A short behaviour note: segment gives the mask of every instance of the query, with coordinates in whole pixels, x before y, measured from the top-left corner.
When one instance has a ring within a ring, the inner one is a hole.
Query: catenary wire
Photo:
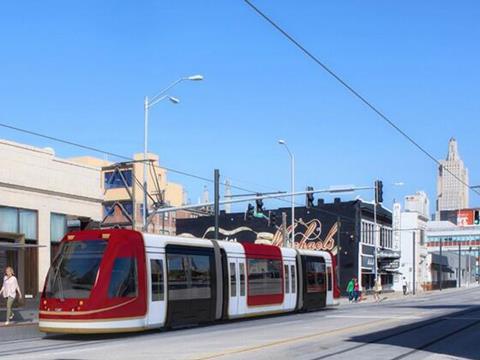
[[[133,161],[135,160],[127,156],[115,153],[98,148],[74,142],[56,137],[25,129],[4,123],[0,122],[0,126],[12,130],[43,138],[80,148],[91,151],[114,157],[128,161]],[[214,180],[204,177],[178,170],[162,166],[155,165],[155,167],[183,175],[202,180],[207,182],[214,183]],[[242,187],[230,184],[229,187],[246,192],[260,193],[256,191]],[[337,216],[339,214],[336,214],[327,210],[312,207],[311,210]],[[286,199],[278,198],[276,200],[288,203],[292,202]],[[135,179],[136,183],[143,189],[143,185],[136,177]],[[348,221],[352,221],[350,217],[340,215],[340,217]],[[221,181],[220,185],[226,186],[227,184]],[[302,206],[300,203],[294,202],[295,205]],[[153,199],[149,193],[147,195],[152,199]]]
[[[480,191],[470,186],[448,168],[443,166],[440,161],[429,152],[396,124],[386,115],[338,75],[315,56],[304,46],[257,7],[248,0],[243,0],[250,8],[254,10],[256,14],[260,16],[269,23],[300,50],[336,80],[345,88],[392,127],[395,130],[405,138],[419,150],[438,165],[440,166],[454,177],[459,182],[478,195],[480,195]]]
[[[18,127],[4,123],[0,123],[0,126],[8,129],[51,140],[57,142],[95,152],[114,157],[128,161],[135,161],[132,158],[124,155],[115,153],[98,148],[87,145],[85,145],[71,141],[48,135]],[[164,169],[173,173],[186,176],[207,182],[214,183],[214,180],[201,176],[184,171],[171,168],[163,166],[153,165],[160,169]],[[234,185],[230,185],[231,187],[241,191],[250,192],[255,192],[255,191]],[[226,185],[223,181],[220,185]]]

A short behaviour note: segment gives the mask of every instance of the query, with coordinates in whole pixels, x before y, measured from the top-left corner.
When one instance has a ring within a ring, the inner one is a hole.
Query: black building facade
[[[321,199],[317,205],[309,208],[305,207],[295,207],[296,224],[295,229],[295,247],[299,248],[330,251],[336,258],[337,266],[337,277],[340,290],[345,293],[346,284],[353,277],[357,277],[363,290],[368,290],[372,288],[374,280],[374,237],[375,233],[374,220],[374,205],[360,200],[342,202],[337,198],[333,203],[324,203]],[[219,239],[224,240],[243,242],[268,242],[278,246],[283,246],[284,241],[281,227],[282,213],[286,213],[287,223],[287,236],[291,238],[291,208],[280,208],[266,211],[247,220],[246,213],[226,213],[222,211],[219,218]],[[382,275],[382,282],[386,291],[393,285],[396,262],[400,255],[394,249],[392,230],[392,212],[378,205],[376,209],[380,243],[378,256],[379,271]],[[214,216],[205,216],[191,219],[177,219],[176,232],[179,236],[191,236],[209,239],[214,238]]]

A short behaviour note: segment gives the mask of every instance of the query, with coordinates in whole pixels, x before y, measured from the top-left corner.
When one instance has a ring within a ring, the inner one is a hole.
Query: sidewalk
[[[0,311],[0,327],[8,327],[22,325],[26,325],[31,324],[38,323],[38,300],[30,299],[25,299],[25,305],[21,307],[16,307],[13,309],[14,317],[10,322],[8,326],[5,325],[6,317],[6,308],[1,306]]]
[[[402,299],[421,298],[421,297],[434,294],[449,293],[457,291],[465,290],[473,288],[478,287],[478,285],[470,285],[472,286],[457,288],[449,288],[441,290],[421,291],[417,292],[415,295],[411,294],[403,295],[403,292],[398,291],[396,292],[392,292],[382,293],[380,296],[381,302]],[[374,298],[372,293],[367,295],[363,295],[362,299],[357,302],[349,302],[348,297],[342,297],[337,300],[340,305],[356,304],[371,303],[375,303]]]

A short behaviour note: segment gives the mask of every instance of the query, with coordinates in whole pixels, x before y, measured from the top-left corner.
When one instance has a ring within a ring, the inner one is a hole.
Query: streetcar
[[[48,333],[107,333],[140,331],[155,328],[174,328],[263,315],[319,310],[335,304],[334,291],[335,270],[330,252],[303,250],[266,245],[149,234],[123,229],[106,229],[82,231],[69,233],[62,239],[59,251],[47,275],[40,302],[39,317],[39,330]]]

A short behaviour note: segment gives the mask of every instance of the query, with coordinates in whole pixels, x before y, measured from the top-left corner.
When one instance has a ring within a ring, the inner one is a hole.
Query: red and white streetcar
[[[274,246],[146,234],[130,230],[109,229],[75,232],[67,234],[62,241],[60,249],[48,273],[40,303],[39,326],[41,331],[51,333],[102,333],[140,331],[152,328],[165,328],[199,324],[231,319],[287,312],[318,310],[334,304],[334,270],[331,253],[321,251],[299,250]]]

